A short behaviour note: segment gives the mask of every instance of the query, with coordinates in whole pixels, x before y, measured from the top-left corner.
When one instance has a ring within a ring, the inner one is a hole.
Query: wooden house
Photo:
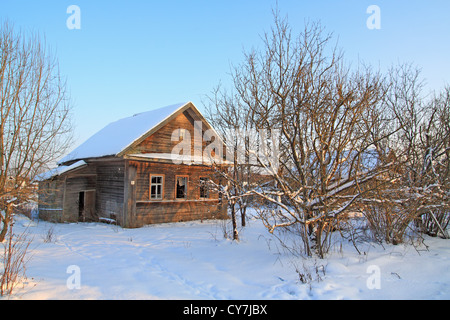
[[[58,167],[40,176],[39,187],[39,215],[41,219],[59,222],[94,221],[113,221],[124,227],[134,228],[148,224],[217,218],[226,218],[226,202],[222,203],[220,195],[205,182],[209,180],[220,183],[215,177],[210,156],[214,157],[214,148],[210,154],[206,153],[209,144],[204,138],[205,132],[215,132],[192,102],[188,102],[134,115],[109,124],[61,160]],[[214,143],[222,142],[217,135]]]

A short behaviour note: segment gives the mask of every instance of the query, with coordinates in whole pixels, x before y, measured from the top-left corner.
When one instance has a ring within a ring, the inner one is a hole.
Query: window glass
[[[151,176],[150,193],[150,199],[153,200],[162,200],[163,180],[163,176],[157,176],[153,175]]]
[[[187,177],[177,177],[176,182],[176,198],[179,199],[187,198]]]

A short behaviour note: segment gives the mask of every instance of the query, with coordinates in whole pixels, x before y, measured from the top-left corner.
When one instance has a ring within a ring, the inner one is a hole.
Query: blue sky
[[[261,45],[260,35],[269,30],[272,23],[272,11],[277,2],[266,0],[189,0],[179,1],[53,0],[0,0],[0,20],[8,19],[18,28],[45,34],[47,43],[55,52],[60,64],[61,72],[66,78],[73,102],[76,146],[110,122],[133,114],[184,101],[193,101],[202,111],[204,98],[220,81],[226,84],[229,80],[230,65],[243,61],[243,51]],[[339,39],[339,46],[344,50],[346,59],[355,63],[359,60],[383,69],[400,62],[411,62],[422,68],[422,74],[427,80],[429,90],[439,90],[450,81],[450,1],[446,0],[324,0],[320,1],[292,0],[278,0],[278,6],[282,15],[287,15],[295,32],[303,28],[305,19],[318,20]],[[69,30],[65,22],[70,16],[66,10],[71,4],[80,7],[81,30]],[[369,30],[365,24],[370,15],[366,11],[371,4],[380,7],[381,29]]]

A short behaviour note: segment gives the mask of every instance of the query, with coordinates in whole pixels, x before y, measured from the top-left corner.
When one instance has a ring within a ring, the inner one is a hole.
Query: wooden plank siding
[[[177,222],[197,220],[218,219],[224,219],[226,216],[223,210],[223,206],[218,204],[218,201],[212,201],[208,202],[204,201],[196,202],[198,201],[178,201],[176,202],[138,202],[136,205],[136,210],[135,227],[151,224]]]
[[[39,217],[45,221],[58,222],[62,222],[63,205],[64,201],[65,180],[57,179],[52,180],[39,181],[39,189],[38,193],[39,201]]]
[[[200,178],[211,177],[212,173],[211,168],[204,166],[199,166],[177,165],[170,163],[165,163],[129,160],[129,167],[136,169],[135,194],[135,202],[136,206],[134,220],[134,224],[139,226],[147,224],[184,221],[200,219],[225,218],[226,214],[226,208],[219,204],[219,196],[217,192],[210,192],[209,199],[200,198]],[[164,175],[163,192],[163,200],[150,200],[150,175]],[[188,176],[187,199],[176,199],[176,176]]]
[[[40,181],[39,186],[39,217],[45,220],[57,222],[74,222],[79,221],[79,196],[81,192],[96,191],[96,176],[95,167],[91,166],[87,166],[51,180]],[[90,207],[85,220],[96,220],[96,209]]]
[[[96,200],[96,207],[98,218],[105,218],[117,220],[119,224],[123,225],[125,221],[123,206],[125,197],[125,189],[124,185],[125,173],[125,161],[121,159],[113,159],[115,160],[103,161],[97,161],[95,162],[97,177]]]
[[[175,141],[172,141],[172,135],[175,131],[175,136],[179,129],[184,129],[189,132],[191,143],[191,154],[194,155],[194,149],[195,143],[201,144],[203,149],[207,143],[202,138],[205,130],[208,129],[203,124],[202,131],[198,130],[199,134],[196,135],[194,131],[194,125],[195,121],[201,121],[200,117],[193,117],[187,110],[177,116],[171,121],[134,147],[128,150],[127,154],[146,153],[161,153],[170,154],[176,145],[180,142],[177,135]]]
[[[126,227],[139,227],[147,224],[173,222],[201,219],[222,218],[226,217],[226,207],[219,205],[219,196],[217,192],[209,192],[209,198],[200,198],[200,178],[206,178],[211,177],[212,171],[208,166],[184,165],[146,161],[125,160],[121,159],[117,161],[92,162],[84,169],[66,176],[62,179],[49,180],[40,183],[40,217],[45,220],[60,222],[75,222],[80,220],[79,213],[79,198],[80,192],[95,191],[95,212],[89,213],[84,217],[82,221],[95,221],[101,218],[115,219],[119,225]],[[150,177],[153,174],[164,176],[163,200],[150,200]],[[188,176],[187,199],[176,199],[176,176]]]
[[[67,222],[86,221],[96,221],[95,209],[89,208],[88,212],[82,213],[82,216],[80,216],[79,207],[79,202],[80,192],[94,191],[96,187],[96,181],[95,176],[83,176],[79,177],[67,177],[65,184],[65,188],[64,201],[62,220]]]

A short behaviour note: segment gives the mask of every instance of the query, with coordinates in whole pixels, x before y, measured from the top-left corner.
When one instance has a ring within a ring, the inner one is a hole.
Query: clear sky
[[[0,19],[12,21],[17,28],[39,32],[45,36],[48,45],[54,49],[59,60],[62,75],[66,77],[74,107],[76,146],[110,122],[137,113],[180,102],[191,101],[202,111],[204,98],[220,81],[226,84],[229,80],[230,64],[243,62],[243,51],[261,45],[260,35],[269,30],[272,23],[272,10],[276,5],[276,0],[167,0],[163,1],[135,0],[123,1],[107,0],[0,0]],[[318,20],[338,38],[348,61],[362,61],[383,69],[400,62],[411,62],[422,68],[422,75],[426,78],[429,90],[439,90],[450,81],[450,0],[444,0],[307,0],[277,0],[282,15],[287,15],[294,31],[301,31],[306,19]],[[68,29],[66,21],[73,15],[66,11],[71,4],[80,8],[80,29]],[[366,11],[371,4],[380,8],[380,29],[369,29],[366,23],[372,14]]]

